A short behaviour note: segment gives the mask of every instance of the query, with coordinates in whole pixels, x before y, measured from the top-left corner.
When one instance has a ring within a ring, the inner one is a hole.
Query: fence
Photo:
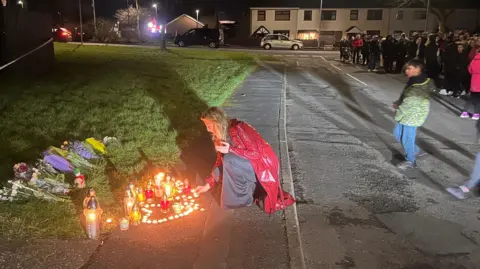
[[[0,72],[17,73],[25,74],[43,72],[50,70],[53,66],[55,61],[53,46],[53,42],[46,43],[52,38],[52,21],[50,15],[32,11],[20,8],[20,5],[12,5],[4,7],[0,4],[0,67],[13,61],[15,62]],[[26,57],[21,57],[30,52]],[[39,47],[43,44],[47,44],[41,47]]]

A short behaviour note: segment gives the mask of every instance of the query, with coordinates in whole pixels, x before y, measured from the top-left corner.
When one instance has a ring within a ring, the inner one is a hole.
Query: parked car
[[[261,40],[261,47],[267,50],[274,48],[275,49],[289,49],[296,50],[303,49],[304,46],[302,41],[298,40],[293,40],[284,35],[280,34],[270,34],[266,36]]]
[[[52,29],[54,40],[58,42],[71,42],[72,40],[72,33],[68,30],[64,28],[60,27],[61,28],[54,28]]]
[[[208,46],[211,48],[218,48],[221,40],[220,33],[218,29],[199,28],[191,29],[183,34],[175,37],[174,43],[180,47],[184,47],[197,45],[201,45]]]

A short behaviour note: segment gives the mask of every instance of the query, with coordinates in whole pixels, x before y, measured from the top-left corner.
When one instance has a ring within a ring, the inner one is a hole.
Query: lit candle
[[[146,189],[145,191],[145,195],[147,203],[151,203],[153,200],[153,196],[154,194],[150,184],[148,184]]]
[[[137,190],[137,201],[141,204],[143,204],[144,203],[146,198],[145,199],[145,194],[142,187],[138,187]]]
[[[168,184],[165,184],[164,188],[166,196],[169,197],[171,196],[172,192],[172,188],[171,184],[167,183]]]
[[[120,229],[123,231],[125,231],[129,229],[129,220],[125,218],[122,218],[120,221]]]
[[[171,216],[167,219],[172,220],[175,218],[172,216]]]
[[[166,196],[166,194],[165,194],[163,199],[162,200],[160,204],[160,206],[162,213],[165,213],[169,211],[170,202],[168,200]]]
[[[175,213],[177,214],[181,213],[181,212],[183,208],[183,206],[179,203],[174,203],[172,207]]]

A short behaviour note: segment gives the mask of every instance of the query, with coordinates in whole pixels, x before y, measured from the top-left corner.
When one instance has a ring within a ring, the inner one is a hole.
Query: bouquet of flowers
[[[32,197],[49,201],[68,201],[65,199],[57,196],[51,193],[41,190],[30,187],[26,185],[27,184],[20,180],[9,180],[8,183],[9,186],[5,186],[1,189],[0,194],[0,200],[5,201],[17,201],[30,199]]]
[[[70,152],[74,153],[79,156],[83,158],[88,160],[93,159],[97,159],[100,157],[99,156],[95,154],[95,150],[93,148],[90,144],[86,142],[76,141],[71,142],[65,141],[61,147],[61,148],[69,151]]]
[[[13,168],[15,177],[16,179],[25,180],[29,180],[31,177],[33,172],[31,168],[25,163],[16,163]]]
[[[62,182],[56,181],[58,180],[48,178],[41,174],[41,173],[38,169],[34,168],[33,167],[34,172],[32,176],[32,177],[28,183],[31,186],[46,192],[56,195],[67,195],[70,191],[71,186],[68,184]]]

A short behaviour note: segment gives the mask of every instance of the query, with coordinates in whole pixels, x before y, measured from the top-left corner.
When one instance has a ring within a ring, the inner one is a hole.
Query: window
[[[336,20],[336,10],[324,10],[326,11],[322,11],[321,20]]]
[[[266,19],[266,11],[264,10],[258,10],[257,13],[257,21],[265,21]]]
[[[290,10],[282,10],[280,11],[275,11],[275,21],[290,21]]]
[[[266,36],[265,39],[266,41],[271,40],[277,40],[277,36],[273,35],[268,35],[270,36]]]
[[[279,40],[283,41],[287,41],[290,39],[288,37],[281,35],[279,36]]]
[[[297,39],[304,40],[317,40],[318,38],[318,32],[314,30],[299,30],[297,34]]]
[[[395,30],[393,34],[393,35],[395,39],[399,39],[401,36],[403,32],[404,31],[399,30]]]
[[[421,10],[415,10],[413,15],[413,19],[416,20],[425,20],[427,15],[426,12],[427,11]]]
[[[398,10],[396,16],[396,20],[403,20],[403,13],[404,15],[403,10]]]
[[[191,30],[186,33],[186,35],[191,36],[195,36],[196,32],[196,30],[192,30],[194,29]]]
[[[358,20],[358,15],[359,13],[358,12],[360,11],[356,10],[351,10],[350,13],[350,20]]]
[[[367,20],[382,20],[383,12],[383,10],[368,10],[367,13]]]
[[[304,21],[312,21],[312,10],[305,10],[304,13]]]
[[[288,30],[275,30],[274,29],[273,34],[279,34],[284,35],[288,37],[289,37],[290,31]]]
[[[379,36],[380,34],[380,30],[368,30],[366,31],[367,35],[369,35],[373,37],[374,36]]]

